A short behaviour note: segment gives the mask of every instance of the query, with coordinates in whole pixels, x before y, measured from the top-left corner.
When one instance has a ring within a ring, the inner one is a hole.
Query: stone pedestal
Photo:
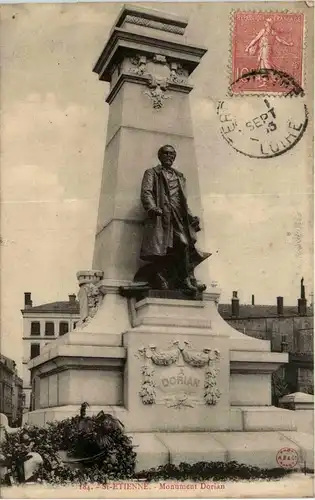
[[[69,332],[30,363],[38,385],[36,410],[26,415],[24,420],[37,425],[77,415],[82,401],[89,401],[88,415],[102,410],[120,419],[138,447],[137,470],[167,463],[194,462],[202,460],[232,460],[264,467],[277,467],[276,455],[281,447],[295,448],[301,458],[296,467],[313,464],[311,436],[297,431],[296,412],[271,406],[271,373],[287,361],[287,353],[270,353],[270,342],[247,337],[228,326],[223,329],[216,304],[220,292],[215,289],[204,296],[204,301],[150,298],[136,302],[132,299],[123,299],[125,312],[129,319],[129,327],[119,333],[97,333],[79,331]],[[94,318],[103,317],[101,309]],[[106,301],[100,306],[105,309]]]
[[[178,162],[187,179],[191,210],[202,218],[202,212],[188,96],[192,88],[188,78],[200,61],[206,49],[190,45],[182,36],[187,24],[185,20],[133,6],[124,8],[95,67],[100,79],[110,82],[110,90],[107,100],[110,106],[105,159],[100,199],[93,265],[96,270],[79,272],[81,311],[81,320],[78,328],[59,338],[29,363],[34,379],[35,410],[25,416],[28,421],[39,425],[78,414],[81,402],[89,402],[88,415],[101,409],[119,418],[138,446],[138,470],[166,463],[193,462],[204,460],[233,460],[266,467],[277,467],[276,456],[281,447],[296,448],[302,462],[312,467],[312,438],[296,432],[295,411],[271,407],[271,374],[289,359],[287,353],[270,353],[270,342],[251,338],[234,329],[223,320],[217,310],[220,292],[208,279],[206,265],[197,268],[208,288],[199,301],[148,295],[139,300],[120,295],[121,286],[128,287],[137,269],[143,216],[139,200],[141,178],[145,169],[155,165],[158,147],[171,142],[178,150]]]

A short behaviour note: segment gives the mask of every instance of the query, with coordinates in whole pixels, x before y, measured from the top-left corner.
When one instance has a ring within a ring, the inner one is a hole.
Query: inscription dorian
[[[163,387],[176,386],[180,386],[184,385],[198,388],[200,385],[200,379],[196,378],[194,378],[191,376],[186,377],[186,376],[180,374],[180,375],[168,377],[161,380]]]

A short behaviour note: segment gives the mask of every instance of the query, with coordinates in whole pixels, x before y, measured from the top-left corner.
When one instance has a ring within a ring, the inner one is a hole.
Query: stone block
[[[48,392],[49,388],[49,382],[48,377],[45,377],[40,379],[40,396],[39,405],[41,408],[45,408],[49,406],[49,396]]]
[[[117,370],[103,371],[98,369],[96,370],[90,370],[86,371],[82,370],[70,370],[69,391],[69,399],[67,404],[73,405],[80,404],[84,401],[86,401],[93,405],[123,405],[123,384],[122,373]]]
[[[81,404],[76,405],[71,405],[59,406],[48,408],[36,410],[29,412],[23,414],[23,423],[28,423],[33,425],[44,426],[48,423],[58,421],[69,418],[74,417],[80,414],[80,408]],[[90,416],[95,415],[101,411],[101,410],[105,413],[109,413],[114,415],[114,407],[110,406],[104,406],[92,405],[87,408],[87,415]]]
[[[279,402],[282,407],[287,408],[293,410],[314,410],[314,395],[300,392],[295,392],[297,393],[288,394],[280,398]]]
[[[299,466],[302,467],[306,466],[307,468],[314,469],[314,438],[313,434],[306,433],[293,431],[284,431],[280,433],[285,437],[289,439],[294,445],[290,447],[299,447]]]
[[[230,422],[229,427],[230,431],[242,431],[243,429],[243,414],[241,409],[236,407],[231,407],[229,413],[230,418]]]
[[[281,432],[274,432],[232,432],[228,433],[224,432],[215,433],[215,438],[227,451],[228,460],[264,468],[275,468],[279,467],[276,457],[279,450],[284,447],[290,447],[299,452],[299,446],[295,444]]]
[[[241,406],[260,405],[271,405],[271,374],[260,374],[231,373],[230,382],[230,401],[231,405]]]
[[[164,327],[165,326],[175,326],[189,328],[211,329],[211,323],[206,305],[208,303],[201,301],[168,299],[158,298],[148,298],[139,301],[135,305],[135,315],[134,326],[144,326],[151,325]],[[207,335],[212,334],[208,330]]]
[[[240,407],[243,415],[243,431],[267,431],[288,430],[292,431],[296,430],[295,412],[288,410],[284,410],[280,408],[271,406],[267,407]]]
[[[128,354],[124,377],[125,405],[127,412],[123,412],[127,429],[131,432],[181,432],[215,430],[229,430],[229,364],[227,339],[223,338],[201,335],[191,335],[182,332],[181,335],[162,334],[162,329],[160,334],[154,333],[147,334],[130,331],[124,334],[124,341]],[[198,355],[203,354],[203,349],[216,350],[220,351],[220,358],[217,362],[216,385],[221,394],[215,404],[206,404],[204,397],[204,388],[207,365],[200,367],[195,367],[186,362],[182,356],[178,354],[178,345],[173,342],[177,342],[184,347],[186,342],[190,343],[190,348]],[[164,364],[158,364],[158,360],[153,362],[149,356],[151,347],[155,348],[156,356],[175,356],[175,361]],[[154,393],[153,400],[146,400],[145,392],[147,388]]]
[[[172,464],[178,465],[182,462],[184,462],[192,464],[201,461],[221,461],[225,462],[227,454],[226,450],[215,438],[216,433],[207,433],[199,432],[192,433],[161,433],[157,434],[161,442],[165,445],[169,452],[170,460]]]
[[[307,433],[312,434],[314,431],[314,411],[312,410],[297,410],[299,411],[295,411],[295,419],[297,427],[297,431],[304,433]]]
[[[62,345],[58,347],[58,355],[53,359],[33,369],[34,373],[39,380],[39,402],[35,401],[35,409],[59,405],[75,405],[87,401],[91,405],[123,405],[123,365],[124,349],[120,347],[106,347]]]
[[[64,344],[81,345],[86,346],[88,343],[88,346],[103,347],[105,346],[110,347],[122,347],[122,340],[121,335],[116,335],[108,333],[98,333],[90,331],[87,324],[83,331],[76,331],[76,330],[69,332],[68,336]],[[59,338],[62,339],[67,336],[65,335]],[[109,307],[109,304],[106,306]]]
[[[67,405],[69,404],[70,396],[70,373],[67,369],[67,371],[63,371],[59,373],[58,374],[58,402],[57,404],[62,406]]]
[[[169,463],[169,450],[163,443],[159,436],[151,433],[132,433],[128,435],[132,438],[132,441],[135,446],[135,452],[137,453],[136,466],[136,472],[153,468]]]
[[[52,343],[50,350],[39,356],[33,359],[29,363],[29,367],[34,375],[42,376],[53,371],[61,371],[62,367],[70,365],[73,367],[77,365],[93,367],[98,366],[116,367],[123,366],[126,354],[125,349],[121,347],[113,346],[97,346],[85,344],[56,344]]]
[[[44,410],[37,410],[27,413],[23,414],[23,424],[28,423],[28,424],[37,426],[41,427],[45,425],[45,414],[46,410],[42,409]]]
[[[49,407],[58,405],[59,404],[59,400],[58,396],[59,388],[58,376],[59,374],[55,373],[57,374],[53,374],[48,377],[48,405]]]

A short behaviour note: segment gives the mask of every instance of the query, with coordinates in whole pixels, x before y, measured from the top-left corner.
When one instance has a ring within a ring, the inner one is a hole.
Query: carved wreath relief
[[[128,72],[141,76],[146,77],[149,90],[148,90],[143,93],[151,99],[153,108],[157,110],[163,108],[164,100],[169,98],[172,96],[167,95],[166,91],[170,84],[187,84],[188,74],[180,64],[176,62],[169,62],[165,56],[156,54],[150,60],[144,55],[137,55],[129,59],[131,65]],[[147,69],[150,62],[151,69]],[[154,64],[154,68],[152,70],[152,63]]]
[[[184,342],[183,347],[178,341],[174,341],[171,347],[166,350],[159,350],[154,346],[144,347],[139,350],[139,355],[145,361],[141,368],[142,378],[141,389],[139,393],[142,400],[143,404],[164,404],[169,407],[175,408],[192,407],[199,404],[214,405],[220,400],[221,393],[217,387],[218,364],[220,357],[219,351],[206,348],[200,351],[193,349],[189,342]]]

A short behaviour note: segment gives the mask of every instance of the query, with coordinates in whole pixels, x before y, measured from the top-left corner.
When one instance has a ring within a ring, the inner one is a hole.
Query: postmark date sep
[[[278,128],[274,120],[276,120],[276,115],[274,107],[270,107],[269,102],[265,99],[265,103],[267,107],[267,111],[262,113],[251,120],[246,122],[245,125],[250,131],[254,131],[259,128],[266,126],[266,132],[269,133],[274,131]]]

